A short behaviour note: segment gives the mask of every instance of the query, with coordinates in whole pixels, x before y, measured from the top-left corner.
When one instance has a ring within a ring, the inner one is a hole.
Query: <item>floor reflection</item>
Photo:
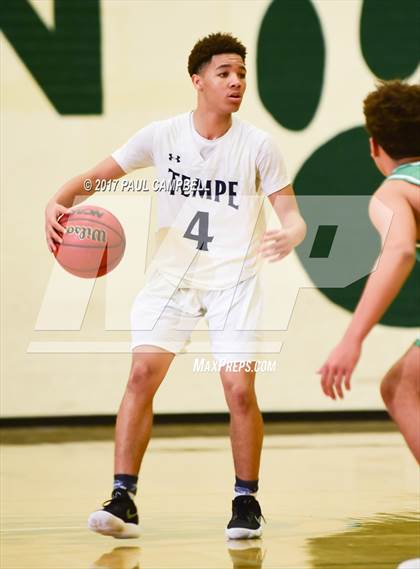
[[[348,530],[340,533],[309,539],[306,544],[312,564],[311,569],[347,569],[376,567],[382,569],[394,569],[404,560],[420,557],[420,519],[417,513],[391,515],[387,514],[379,514],[374,518],[363,520],[353,520],[348,523]]]
[[[251,540],[229,540],[227,544],[228,548],[228,552],[232,562],[232,569],[262,569],[265,552],[262,546],[262,540],[257,539]],[[111,551],[103,554],[89,566],[89,569],[140,569],[140,558],[141,548],[137,547],[116,547]]]
[[[263,561],[266,553],[262,546],[263,544],[261,539],[254,539],[250,540],[228,540],[228,551],[233,564],[232,569],[262,569]]]
[[[111,551],[100,556],[88,569],[140,569],[139,561],[141,548],[137,547],[116,547]]]

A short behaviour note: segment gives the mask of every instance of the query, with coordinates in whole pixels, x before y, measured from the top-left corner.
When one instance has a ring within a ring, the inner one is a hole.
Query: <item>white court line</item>
[[[130,343],[126,342],[98,341],[99,342],[85,341],[31,341],[28,346],[27,353],[131,353]],[[211,354],[211,345],[207,342],[192,341],[187,348],[185,353],[191,355]],[[273,342],[265,341],[258,344],[260,355],[266,354],[278,354],[282,346],[282,342]]]
[[[25,532],[31,532],[48,531],[52,530],[56,531],[67,530],[86,530],[88,526],[56,526],[54,527],[20,528],[0,530],[0,534],[14,533]]]

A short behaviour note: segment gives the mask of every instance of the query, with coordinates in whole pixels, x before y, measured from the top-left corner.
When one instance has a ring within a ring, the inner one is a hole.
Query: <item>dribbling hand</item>
[[[45,230],[47,245],[50,252],[55,253],[58,244],[62,243],[62,236],[64,232],[64,228],[59,222],[59,218],[64,214],[70,213],[71,210],[53,201],[52,203],[48,204],[45,211]]]

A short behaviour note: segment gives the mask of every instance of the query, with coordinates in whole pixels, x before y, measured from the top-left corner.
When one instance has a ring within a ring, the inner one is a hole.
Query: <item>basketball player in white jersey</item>
[[[299,212],[281,155],[269,135],[231,115],[240,109],[246,86],[245,47],[232,35],[216,33],[198,41],[189,56],[188,70],[197,95],[197,106],[194,111],[153,123],[138,131],[125,145],[91,170],[67,182],[49,202],[46,212],[46,232],[48,245],[51,251],[61,242],[63,229],[59,223],[59,215],[73,205],[75,199],[89,197],[83,189],[83,180],[116,179],[138,168],[155,166],[159,181],[157,230],[158,250],[149,273],[147,284],[135,300],[132,312],[132,366],[126,390],[119,411],[116,425],[114,486],[111,499],[89,517],[88,526],[95,532],[120,538],[139,537],[138,517],[134,499],[141,462],[150,438],[153,417],[152,406],[154,396],[176,353],[183,349],[199,319],[205,317],[209,327],[213,354],[221,369],[220,374],[231,419],[230,432],[236,478],[231,519],[226,530],[227,537],[233,539],[252,538],[261,536],[261,509],[256,498],[263,433],[263,424],[255,393],[254,353],[258,351],[258,318],[261,311],[261,295],[258,282],[258,261],[262,255],[275,262],[289,254],[305,237],[306,226]],[[266,232],[261,206],[264,195],[268,197],[282,224],[282,229]]]

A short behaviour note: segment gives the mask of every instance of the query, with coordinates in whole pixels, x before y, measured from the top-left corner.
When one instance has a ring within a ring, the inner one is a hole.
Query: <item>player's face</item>
[[[196,78],[194,82],[196,87],[200,92],[208,110],[229,114],[238,110],[241,104],[246,87],[246,69],[242,58],[236,54],[220,54],[212,57],[210,62]]]

